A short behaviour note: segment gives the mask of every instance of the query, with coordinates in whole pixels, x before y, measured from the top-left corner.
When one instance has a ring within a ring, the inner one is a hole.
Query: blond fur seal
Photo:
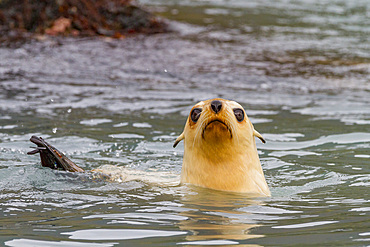
[[[247,116],[242,106],[236,102],[218,98],[199,102],[193,107],[187,120],[185,126],[183,133],[175,140],[174,147],[182,140],[184,140],[184,153],[181,177],[181,183],[187,183],[218,190],[257,194],[265,196],[270,196],[270,192],[263,173],[256,147],[255,136],[265,142],[263,138],[254,128]]]

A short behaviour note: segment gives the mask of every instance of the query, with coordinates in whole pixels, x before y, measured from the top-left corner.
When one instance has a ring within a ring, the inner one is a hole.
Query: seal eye
[[[237,120],[240,122],[244,120],[244,111],[242,109],[238,108],[236,109],[234,109],[234,114]]]
[[[202,110],[203,109],[197,108],[196,108],[192,110],[191,115],[191,120],[195,123],[197,122],[201,114]]]

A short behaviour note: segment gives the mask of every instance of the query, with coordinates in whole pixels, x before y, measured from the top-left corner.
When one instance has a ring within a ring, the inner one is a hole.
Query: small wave
[[[294,150],[301,149],[318,146],[330,143],[335,144],[350,144],[359,143],[370,142],[370,133],[364,133],[359,132],[355,133],[339,134],[334,135],[324,136],[314,140],[298,142],[284,142],[272,141],[262,145],[259,145],[259,148],[263,150]]]
[[[182,235],[186,235],[188,232],[180,231],[172,231],[156,230],[134,229],[91,229],[87,230],[81,230],[70,232],[66,232],[61,234],[68,235],[70,239],[91,240],[119,240],[140,239],[145,238],[162,237],[166,237]]]

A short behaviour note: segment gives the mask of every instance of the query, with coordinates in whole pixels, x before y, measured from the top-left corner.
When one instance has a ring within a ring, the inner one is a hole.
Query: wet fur
[[[233,109],[238,108],[243,109],[237,102],[220,99],[213,99],[197,103],[193,108],[201,108],[202,110],[199,120],[194,124],[189,115],[183,132],[176,141],[174,147],[182,140],[184,140],[184,155],[181,176],[181,182],[219,190],[248,193],[269,196],[270,192],[265,179],[258,155],[254,136],[259,138],[264,142],[262,136],[256,131],[245,113],[244,121],[238,122],[234,115]],[[210,103],[215,100],[222,101],[222,108],[220,112],[216,114],[211,110]]]

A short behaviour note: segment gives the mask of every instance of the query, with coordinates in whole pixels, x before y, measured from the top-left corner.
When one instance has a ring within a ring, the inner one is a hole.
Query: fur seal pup
[[[270,196],[270,192],[264,176],[257,151],[255,140],[255,136],[265,143],[263,137],[254,128],[241,105],[234,101],[217,98],[199,102],[191,110],[182,133],[175,141],[174,146],[175,148],[180,141],[184,140],[184,153],[181,177],[181,183],[187,183],[218,190],[256,194],[266,196]]]
[[[173,146],[176,147],[179,142],[184,140],[184,146],[185,150],[181,175],[181,183],[187,183],[218,190],[256,194],[266,196],[270,196],[270,192],[265,179],[258,155],[254,136],[260,138],[262,142],[266,142],[263,138],[254,128],[247,116],[242,106],[236,102],[222,99],[212,99],[197,103],[192,109],[186,122],[183,133],[177,138]],[[78,166],[68,158],[61,152],[40,137],[32,136],[30,141],[38,146],[32,151],[28,152],[30,155],[39,153],[40,155],[42,166],[57,169],[73,172],[85,172],[85,170]],[[113,181],[126,181],[124,172],[118,169],[108,169],[104,167],[92,170],[95,177],[102,178]]]

